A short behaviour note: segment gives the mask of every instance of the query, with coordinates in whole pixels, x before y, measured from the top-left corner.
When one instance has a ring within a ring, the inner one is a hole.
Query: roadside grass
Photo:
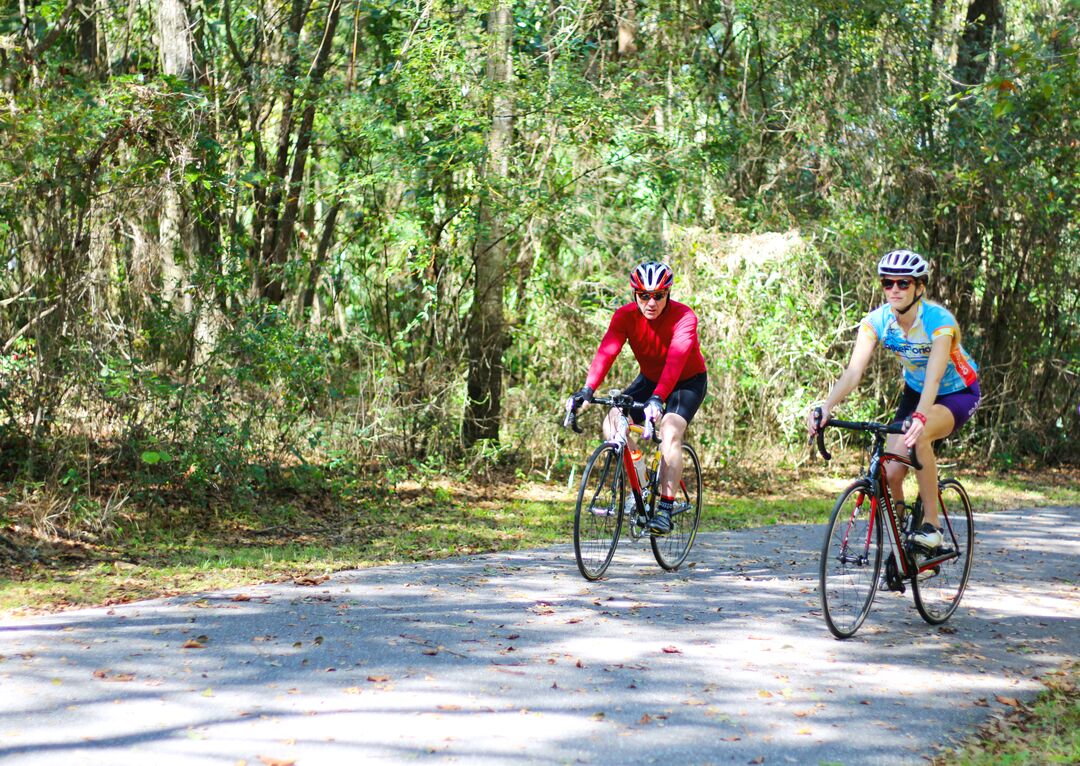
[[[1080,665],[1072,663],[1042,678],[1047,687],[1030,706],[1019,703],[1011,714],[993,719],[959,748],[934,758],[931,766],[1043,766],[1051,764],[1080,764]]]
[[[58,535],[34,526],[33,509],[25,506],[0,532],[19,541],[32,560],[0,562],[0,613],[30,613],[237,587],[356,568],[570,543],[575,487],[507,478],[481,486],[432,475],[380,484],[346,475],[261,497],[241,507],[220,508],[174,504],[115,518],[111,534],[93,536],[78,528]],[[818,523],[827,520],[834,498],[857,471],[857,464],[830,466],[831,475],[771,474],[770,482],[736,484],[707,475],[702,529],[708,532],[784,523]],[[1002,475],[989,472],[962,474],[977,512],[1036,505],[1080,505],[1077,471],[1043,471]]]

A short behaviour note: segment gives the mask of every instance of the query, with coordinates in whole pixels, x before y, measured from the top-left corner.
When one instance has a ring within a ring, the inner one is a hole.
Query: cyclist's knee
[[[901,480],[906,476],[907,470],[907,466],[895,461],[888,461],[885,466],[886,477],[891,480],[896,479]]]

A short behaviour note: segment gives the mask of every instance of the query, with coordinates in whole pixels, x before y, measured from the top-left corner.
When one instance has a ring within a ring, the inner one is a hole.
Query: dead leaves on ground
[[[293,583],[298,586],[310,587],[319,585],[329,580],[329,575],[309,575],[294,578]]]
[[[113,674],[111,670],[107,669],[101,669],[93,671],[93,677],[97,679],[113,682],[129,682],[134,681],[136,677],[134,673],[119,673]]]

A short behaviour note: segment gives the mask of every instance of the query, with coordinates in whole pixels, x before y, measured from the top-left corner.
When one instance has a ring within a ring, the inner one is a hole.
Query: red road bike
[[[647,464],[644,486],[637,475],[627,442],[628,432],[642,436],[642,427],[630,423],[631,411],[644,409],[645,405],[618,391],[612,391],[610,397],[593,397],[593,404],[619,409],[620,413],[615,437],[598,445],[586,463],[579,487],[574,524],[575,557],[580,572],[587,580],[596,580],[603,576],[615,553],[625,518],[630,536],[636,540],[648,534],[656,561],[664,570],[674,571],[684,562],[693,544],[699,524],[702,505],[702,479],[700,462],[693,446],[683,443],[683,472],[671,514],[672,530],[662,535],[649,531],[648,525],[655,510],[662,471],[658,438],[654,432],[648,447],[652,454]],[[575,412],[568,412],[564,425],[581,434]]]
[[[915,606],[924,620],[931,624],[942,624],[956,611],[969,579],[975,540],[975,531],[969,497],[960,482],[952,478],[939,481],[938,498],[944,542],[933,552],[918,548],[911,538],[922,523],[922,501],[917,499],[910,513],[901,513],[893,503],[886,480],[885,467],[892,460],[921,471],[921,467],[913,450],[907,457],[884,451],[886,435],[904,433],[904,425],[830,420],[824,426],[871,433],[868,470],[841,493],[832,512],[821,554],[819,587],[825,620],[830,631],[838,638],[848,638],[856,632],[866,618],[880,584],[893,591],[904,592],[906,583],[911,585]],[[825,459],[831,460],[821,428],[817,434],[817,448]],[[883,526],[887,531],[891,549],[883,567]],[[815,410],[819,421],[822,411]]]

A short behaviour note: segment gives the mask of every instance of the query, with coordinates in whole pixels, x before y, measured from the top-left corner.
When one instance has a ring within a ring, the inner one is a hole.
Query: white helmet
[[[662,291],[671,289],[674,278],[673,270],[665,263],[653,261],[648,261],[637,266],[630,274],[630,284],[632,289],[636,291]]]
[[[878,276],[908,276],[918,279],[927,280],[930,264],[920,255],[910,250],[901,249],[886,253],[878,263]]]

